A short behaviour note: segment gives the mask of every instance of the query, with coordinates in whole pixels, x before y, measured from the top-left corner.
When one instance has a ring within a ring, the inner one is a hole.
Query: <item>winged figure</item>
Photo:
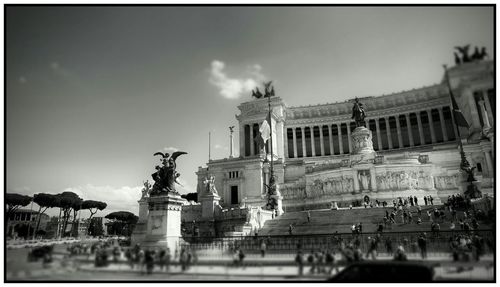
[[[462,55],[462,61],[463,63],[468,62],[470,61],[469,54],[468,56],[469,52],[470,44],[463,46],[455,46],[455,49],[459,51]]]
[[[187,154],[187,152],[177,151],[172,153],[172,154],[159,152],[154,153],[154,156],[158,155],[162,156],[162,162],[163,166],[159,167],[159,166],[156,167],[156,171],[152,176],[155,181],[151,195],[158,195],[169,192],[176,193],[175,187],[175,183],[179,184],[177,179],[180,175],[176,170],[176,160],[180,155]]]
[[[264,85],[265,89],[265,93],[264,97],[269,97],[274,96],[274,88],[272,86],[272,81],[268,81],[270,82],[265,82]]]

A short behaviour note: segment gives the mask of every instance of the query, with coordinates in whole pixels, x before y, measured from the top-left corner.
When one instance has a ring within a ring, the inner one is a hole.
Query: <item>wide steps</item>
[[[326,234],[338,231],[340,233],[350,233],[352,224],[362,223],[364,232],[375,232],[379,222],[382,222],[386,210],[392,213],[393,207],[379,208],[366,208],[360,208],[333,210],[326,209],[322,210],[310,210],[310,222],[307,221],[307,212],[289,212],[272,220],[266,221],[264,227],[259,231],[259,235],[284,235],[289,234],[289,227],[291,223],[294,227],[293,234]],[[420,226],[414,223],[410,224],[400,224],[401,219],[400,215],[396,217],[396,224],[393,224],[391,229],[384,229],[388,231],[430,231],[430,222],[428,222],[427,210],[432,210],[437,206],[421,206],[423,223]],[[417,220],[417,206],[409,207],[413,214],[413,219]],[[446,227],[441,226],[441,230],[446,230]]]

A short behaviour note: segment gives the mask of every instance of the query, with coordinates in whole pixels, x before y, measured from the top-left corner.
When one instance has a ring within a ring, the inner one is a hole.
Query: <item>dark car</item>
[[[328,280],[329,282],[348,283],[418,283],[431,282],[433,281],[434,271],[432,266],[423,263],[413,262],[381,261],[366,261],[352,264],[348,266],[338,274]]]

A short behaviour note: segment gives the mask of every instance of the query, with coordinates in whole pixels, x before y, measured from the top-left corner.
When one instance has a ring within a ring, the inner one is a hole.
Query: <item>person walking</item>
[[[391,256],[393,255],[393,251],[392,242],[390,238],[391,237],[387,237],[385,241],[386,252]]]
[[[137,257],[139,269],[141,274],[145,273],[144,272],[145,266],[145,252],[142,248],[138,251],[138,255]]]
[[[368,251],[366,255],[367,260],[370,256],[370,254],[373,260],[376,260],[377,251],[377,247],[378,243],[377,239],[373,237],[374,238],[368,237],[369,243],[369,247]]]
[[[431,205],[433,205],[433,198],[430,194],[429,196],[429,200]]]
[[[146,273],[151,275],[154,267],[154,251],[148,249],[147,251],[146,249],[145,255]]]
[[[307,260],[311,267],[309,272],[313,275],[316,268],[316,257],[312,249],[311,252],[308,257]]]
[[[418,206],[418,200],[416,196],[414,196],[414,202],[415,206]]]
[[[303,276],[304,259],[301,250],[298,250],[296,255],[295,257],[295,261],[298,266],[298,276]]]
[[[325,257],[326,264],[328,268],[327,273],[329,275],[331,275],[332,272],[335,267],[335,253],[329,250],[326,254]]]
[[[428,201],[427,196],[424,196],[424,202],[426,206],[428,205]]]
[[[158,254],[159,271],[163,271],[165,265],[165,261],[166,251],[165,249],[161,249]]]
[[[187,253],[185,249],[181,249],[179,256],[179,262],[181,266],[181,271],[184,272],[187,268]]]
[[[394,259],[396,261],[408,261],[407,256],[405,252],[404,247],[400,245],[397,249],[395,254]]]
[[[265,242],[264,241],[263,239],[260,247],[261,257],[264,258],[265,256],[266,251],[266,247],[267,247]]]
[[[239,261],[239,265],[242,266],[243,266],[243,261],[246,255],[244,253],[242,249],[239,249],[238,257]]]
[[[307,222],[310,223],[311,217],[310,211],[308,209],[307,214]]]
[[[426,234],[424,233],[422,233],[418,239],[418,245],[420,249],[421,257],[422,259],[426,259],[427,257],[427,243]]]
[[[165,254],[164,261],[166,271],[168,274],[170,266],[171,262],[171,252],[169,248],[167,247]]]

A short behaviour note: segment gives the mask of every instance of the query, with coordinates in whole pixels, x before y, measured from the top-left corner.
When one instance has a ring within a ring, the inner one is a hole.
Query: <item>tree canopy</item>
[[[58,205],[58,199],[56,195],[52,194],[42,193],[37,193],[39,194],[35,194],[33,198],[33,202],[43,208],[50,208],[57,207]]]
[[[185,194],[181,195],[181,197],[187,199],[185,200],[191,201],[198,202],[198,194],[196,193],[187,193],[189,194]]]
[[[89,210],[91,213],[92,216],[94,214],[98,211],[96,210],[101,210],[101,211],[107,207],[107,204],[104,202],[92,200],[84,200],[82,203],[82,209],[89,209]],[[95,211],[91,210],[94,209],[95,209]]]
[[[129,236],[131,235],[139,218],[131,212],[125,211],[119,211],[113,212],[104,217],[111,220],[111,222],[107,223],[108,229],[108,234],[124,235]]]
[[[8,207],[7,214],[10,216],[11,213],[23,206],[27,206],[32,200],[32,197],[15,193],[7,193],[5,196],[5,203]]]
[[[126,211],[116,211],[118,212],[113,212],[105,216],[105,218],[112,220],[115,220],[131,224],[135,224],[138,221],[139,217],[130,212]]]
[[[77,203],[82,200],[78,195],[73,192],[67,191],[66,191],[62,193],[55,196],[58,196],[60,200],[58,208],[59,207],[63,209],[70,209],[74,207],[75,203]]]

